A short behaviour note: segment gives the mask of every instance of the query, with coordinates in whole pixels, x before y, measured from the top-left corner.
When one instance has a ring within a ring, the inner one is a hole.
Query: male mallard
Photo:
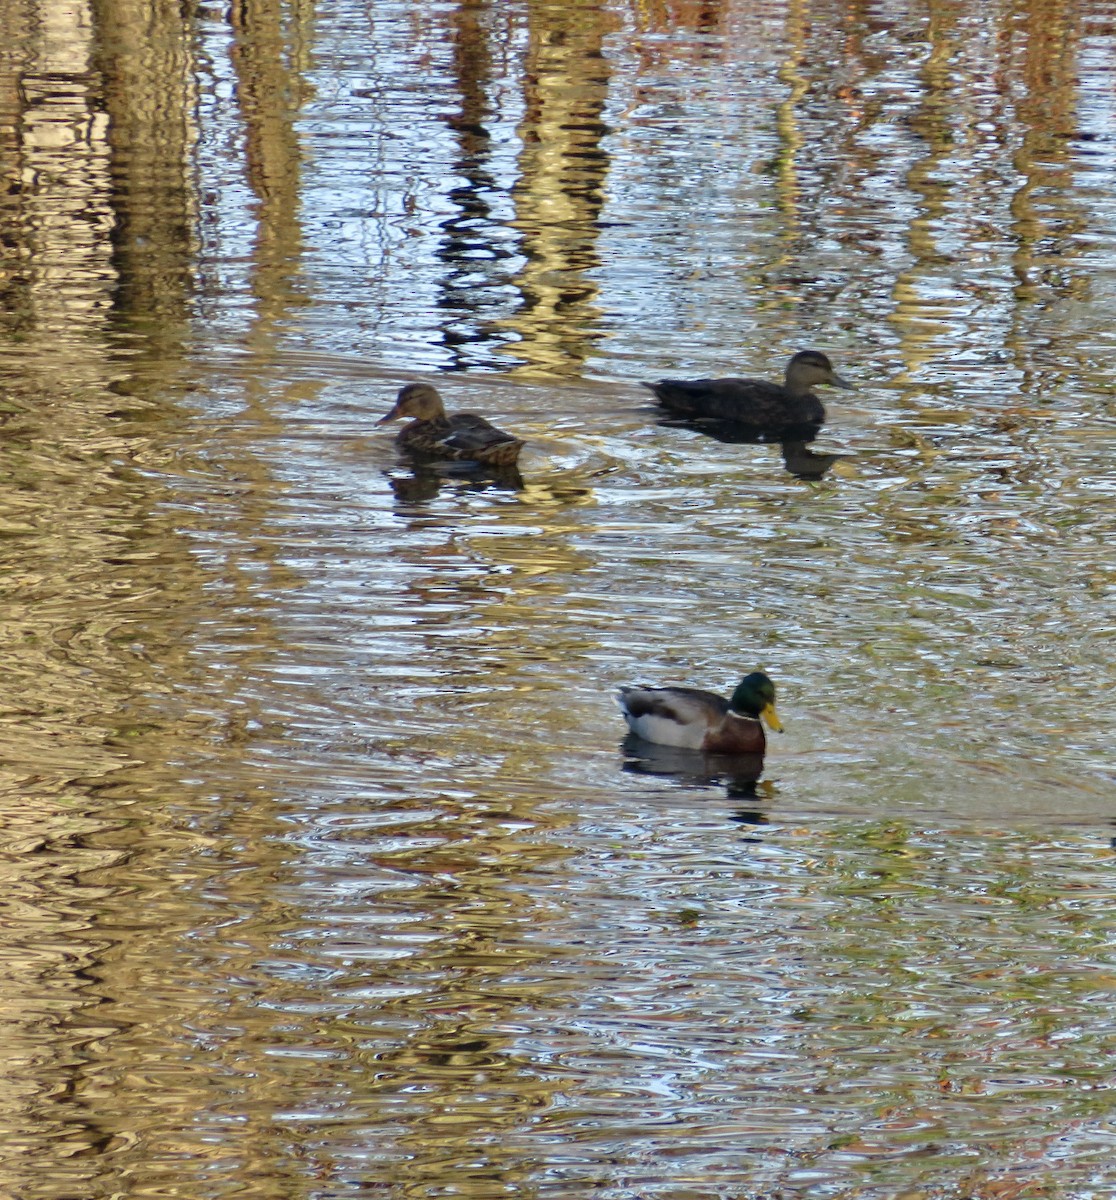
[[[775,686],[763,671],[756,671],[744,677],[729,700],[715,693],[688,687],[624,687],[619,690],[618,701],[631,731],[644,740],[657,744],[703,751],[710,754],[762,754],[767,743],[761,720],[774,730],[781,731],[782,726],[775,709]]]
[[[822,384],[851,389],[853,385],[836,374],[828,357],[815,349],[795,353],[786,367],[784,385],[748,378],[727,378],[687,380],[664,379],[656,383],[644,383],[665,407],[680,416],[715,418],[770,431],[818,426],[825,421],[825,410],[820,400],[809,389]]]
[[[381,425],[404,416],[415,418],[401,430],[396,439],[400,447],[415,454],[444,459],[475,462],[495,466],[510,466],[516,462],[524,442],[500,430],[483,418],[469,413],[446,414],[442,398],[436,388],[427,383],[409,383],[400,390],[393,408],[375,424]]]

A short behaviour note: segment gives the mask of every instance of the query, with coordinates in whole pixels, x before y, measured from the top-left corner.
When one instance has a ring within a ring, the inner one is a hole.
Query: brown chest
[[[762,726],[758,720],[730,715],[726,717],[720,726],[710,730],[705,739],[702,748],[707,754],[743,754],[764,753],[766,740]]]

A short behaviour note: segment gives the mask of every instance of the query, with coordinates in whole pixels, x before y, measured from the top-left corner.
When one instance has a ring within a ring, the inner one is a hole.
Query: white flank
[[[625,710],[624,715],[630,730],[644,740],[661,745],[692,749],[700,749],[707,731],[703,724],[683,725],[678,722],[665,717],[649,714],[634,717]]]

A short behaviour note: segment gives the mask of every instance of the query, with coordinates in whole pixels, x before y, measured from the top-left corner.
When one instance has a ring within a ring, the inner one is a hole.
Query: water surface
[[[0,1191],[23,1197],[546,1197],[1105,1197],[1113,1191],[1113,589],[1113,57],[1116,11],[1111,4],[506,3],[241,3],[229,8],[22,0],[0,15],[2,508],[5,694],[2,721],[6,1078]],[[818,442],[798,450],[718,439],[662,421],[640,379],[733,372],[775,376],[801,346],[824,348],[858,390],[827,395],[830,418]],[[777,681],[786,735],[772,738],[761,781],[716,763],[631,754],[611,692],[621,682],[684,682],[724,690],[761,663]],[[528,439],[519,481],[406,463],[374,421],[415,376]]]

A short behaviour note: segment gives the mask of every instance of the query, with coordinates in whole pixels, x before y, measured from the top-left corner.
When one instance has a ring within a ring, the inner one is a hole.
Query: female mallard
[[[483,418],[469,413],[446,414],[442,399],[436,388],[427,383],[409,383],[400,390],[393,408],[375,424],[381,425],[401,417],[409,416],[415,418],[401,430],[396,439],[400,447],[412,453],[438,458],[504,467],[515,464],[523,445],[522,441],[497,428]]]
[[[763,671],[756,671],[743,678],[730,699],[704,690],[686,687],[622,687],[618,695],[618,701],[631,732],[648,742],[702,751],[711,754],[763,754],[767,742],[761,720],[774,730],[781,731],[782,726],[775,709],[775,686]]]
[[[665,379],[655,383],[644,383],[665,407],[680,416],[714,418],[773,431],[821,425],[825,419],[825,410],[820,400],[809,389],[824,384],[849,389],[853,386],[836,374],[828,357],[815,349],[795,353],[786,367],[784,385],[748,378],[699,379],[690,381]]]

